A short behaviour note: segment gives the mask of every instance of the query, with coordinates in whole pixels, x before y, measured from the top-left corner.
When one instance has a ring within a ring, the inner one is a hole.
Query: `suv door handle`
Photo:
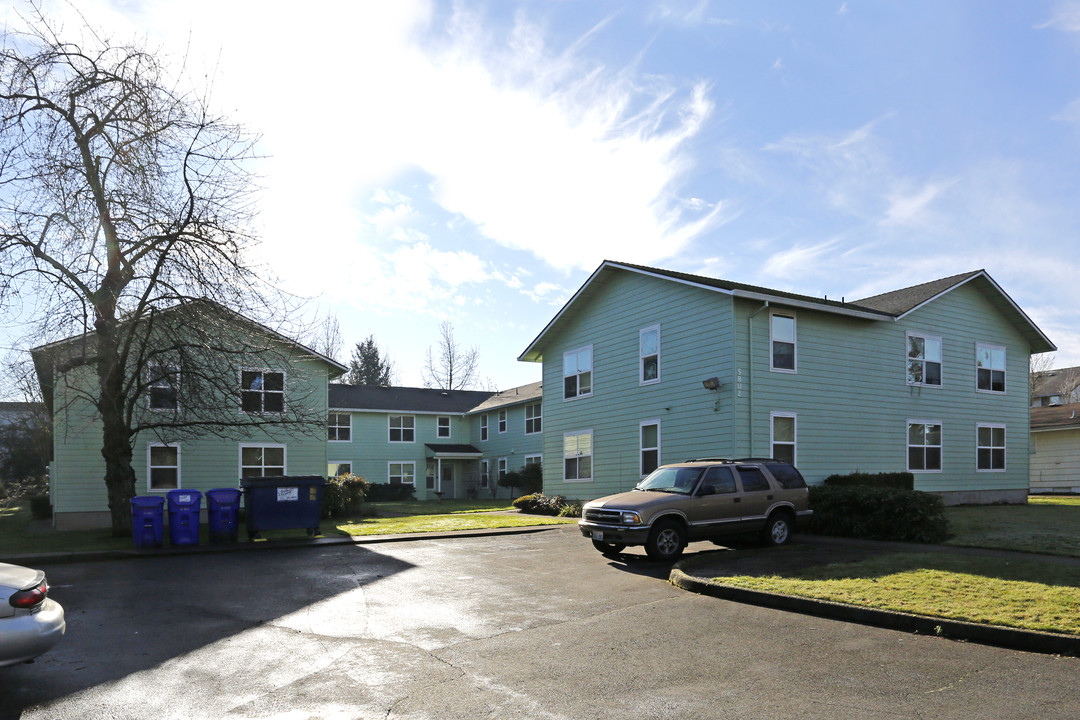
[[[735,497],[733,500],[734,503],[738,503],[741,502],[741,498],[739,497]]]

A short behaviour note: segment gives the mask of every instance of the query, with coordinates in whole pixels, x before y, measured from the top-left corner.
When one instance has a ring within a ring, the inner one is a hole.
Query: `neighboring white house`
[[[1030,494],[1080,493],[1080,403],[1032,408],[1031,419]]]

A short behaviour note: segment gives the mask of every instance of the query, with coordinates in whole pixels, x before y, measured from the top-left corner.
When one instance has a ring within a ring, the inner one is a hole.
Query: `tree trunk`
[[[120,537],[131,534],[132,524],[130,501],[135,494],[135,474],[132,465],[133,454],[130,428],[125,416],[124,407],[122,403],[124,378],[123,365],[117,349],[115,320],[103,320],[96,323],[98,334],[98,352],[97,369],[101,390],[98,401],[98,409],[103,422],[103,439],[102,454],[105,461],[105,479],[113,537]]]

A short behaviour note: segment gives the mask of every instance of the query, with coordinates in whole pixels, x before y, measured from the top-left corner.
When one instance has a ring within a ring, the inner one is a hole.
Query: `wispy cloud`
[[[1050,28],[1068,32],[1080,32],[1080,3],[1074,0],[1070,0],[1066,2],[1060,2],[1055,5],[1052,17],[1048,20],[1035,26],[1036,29],[1045,29]]]
[[[890,204],[881,223],[896,225],[914,225],[918,224],[926,219],[926,213],[931,203],[940,195],[958,182],[958,178],[945,181],[935,182],[928,182],[920,189],[913,193],[895,192],[890,197]]]
[[[1076,124],[1080,124],[1080,97],[1071,102],[1059,112],[1051,116],[1052,120]]]

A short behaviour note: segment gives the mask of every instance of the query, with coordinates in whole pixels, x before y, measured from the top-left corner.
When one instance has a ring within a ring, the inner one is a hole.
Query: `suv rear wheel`
[[[790,515],[785,512],[776,512],[768,520],[762,534],[762,538],[766,544],[773,546],[779,546],[787,543],[793,531],[793,521]]]
[[[645,545],[648,556],[654,560],[662,561],[673,560],[681,555],[686,544],[685,532],[680,524],[672,520],[661,520],[655,524],[650,533]]]

